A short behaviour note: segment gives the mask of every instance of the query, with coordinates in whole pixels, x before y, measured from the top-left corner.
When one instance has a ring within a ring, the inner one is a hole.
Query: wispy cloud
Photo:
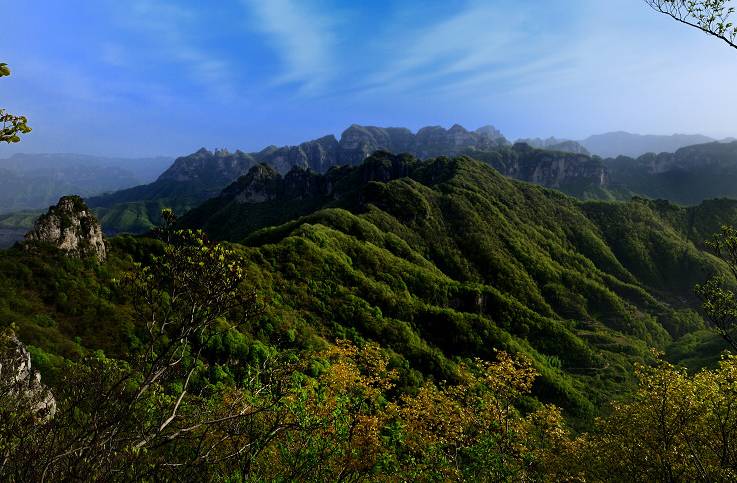
[[[565,60],[548,54],[542,46],[550,41],[537,31],[533,42],[529,26],[530,14],[522,9],[512,15],[508,9],[485,2],[472,2],[453,16],[441,19],[429,25],[411,30],[403,38],[404,48],[398,50],[387,47],[389,61],[369,77],[364,91],[399,92],[415,89],[448,92],[459,89],[462,94],[474,89],[483,89],[491,85],[499,86],[499,82],[514,76],[531,76],[561,68]]]
[[[301,92],[309,94],[314,94],[330,82],[337,66],[333,57],[335,37],[334,30],[336,19],[309,7],[305,0],[241,0],[257,20],[255,29],[267,35],[272,46],[277,52],[284,67],[284,72],[275,79],[276,83],[282,84],[291,83],[299,84]]]
[[[177,63],[190,79],[206,88],[213,95],[222,99],[231,99],[235,96],[236,88],[231,74],[233,70],[228,61],[193,42],[191,33],[203,28],[198,22],[198,16],[196,12],[185,7],[161,0],[134,0],[125,4],[125,10],[121,16],[131,27],[147,31],[151,40],[151,44],[147,54],[158,56],[162,62]],[[112,60],[121,60],[125,54],[120,49],[116,52],[102,52],[109,57],[113,54]]]

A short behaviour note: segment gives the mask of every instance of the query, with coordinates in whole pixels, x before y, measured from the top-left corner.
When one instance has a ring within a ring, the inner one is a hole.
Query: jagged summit
[[[459,154],[466,150],[486,150],[510,144],[494,126],[484,126],[474,131],[469,131],[458,123],[447,129],[440,126],[423,127],[415,133],[406,128],[366,126],[353,124],[342,133],[339,140],[333,135],[328,135],[293,146],[269,146],[257,152],[249,153],[238,151],[231,153],[226,149],[209,150],[202,148],[190,155],[178,158],[175,162],[158,180],[189,181],[207,179],[214,180],[227,179],[227,183],[247,173],[250,168],[259,163],[267,163],[284,175],[295,166],[323,173],[335,165],[357,165],[376,151],[383,150],[394,153],[408,153],[422,159],[439,156],[451,156]]]
[[[423,161],[442,156],[468,156],[484,160],[505,175],[559,189],[577,196],[589,191],[589,184],[596,190],[602,188],[607,177],[600,163],[575,153],[544,151],[516,151],[498,129],[489,125],[470,131],[459,124],[447,128],[440,126],[426,126],[415,132],[403,127],[382,127],[353,124],[342,133],[339,139],[331,134],[293,146],[269,146],[260,151],[249,153],[201,149],[194,153],[177,159],[172,166],[153,183],[91,199],[91,207],[108,209],[102,218],[113,222],[104,226],[112,233],[123,231],[134,232],[145,231],[158,222],[150,213],[156,212],[161,202],[182,214],[209,199],[217,196],[230,184],[247,174],[252,167],[265,163],[282,176],[297,168],[323,174],[338,166],[359,166],[374,153],[382,151],[398,154],[407,154]],[[114,226],[119,220],[132,218],[118,215],[121,211],[128,212],[132,209],[137,210],[134,220],[143,220],[140,229],[136,225]],[[244,200],[251,199],[251,195],[244,195]]]
[[[89,209],[80,196],[63,196],[56,205],[49,208],[47,213],[39,217],[31,231],[25,235],[25,246],[30,248],[37,243],[49,244],[72,256],[81,257],[94,257],[102,263],[107,257],[107,248],[101,227],[95,216]]]
[[[498,130],[495,126],[491,125],[485,125],[475,130],[476,133],[487,136],[493,138],[502,138],[504,137],[500,130]]]
[[[224,149],[217,149],[213,152],[202,148],[192,154],[176,159],[172,166],[159,177],[157,181],[198,182],[208,186],[229,182],[246,172],[248,167],[255,161],[251,155],[239,151],[231,153]]]

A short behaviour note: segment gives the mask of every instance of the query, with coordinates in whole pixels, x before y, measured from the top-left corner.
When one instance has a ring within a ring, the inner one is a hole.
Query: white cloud
[[[315,94],[330,81],[336,67],[333,55],[335,38],[333,32],[335,19],[307,7],[304,0],[242,0],[242,2],[253,14],[257,23],[253,28],[267,35],[271,44],[276,50],[284,66],[284,72],[276,79],[276,83],[296,83],[301,85],[302,93]]]

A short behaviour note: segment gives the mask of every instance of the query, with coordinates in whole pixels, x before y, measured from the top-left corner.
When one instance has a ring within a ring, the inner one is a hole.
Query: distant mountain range
[[[158,222],[157,215],[162,203],[182,213],[219,194],[221,190],[257,165],[266,164],[282,175],[296,169],[325,173],[331,168],[344,165],[356,166],[376,151],[409,154],[422,159],[444,156],[465,155],[481,159],[508,176],[560,189],[572,194],[586,196],[587,191],[597,192],[592,197],[608,197],[599,191],[606,179],[605,169],[602,162],[580,154],[535,149],[525,144],[512,145],[493,125],[470,131],[457,124],[448,129],[437,126],[425,127],[414,133],[408,129],[352,125],[341,134],[340,141],[331,135],[294,146],[270,146],[258,152],[250,153],[239,151],[232,153],[226,150],[209,151],[204,148],[190,155],[178,158],[155,182],[88,199],[89,205],[96,209],[104,227],[110,232],[146,230]]]
[[[516,142],[523,142],[536,148],[569,152],[580,154],[595,155],[604,158],[615,158],[619,156],[625,156],[635,158],[650,153],[673,153],[679,149],[689,146],[714,142],[719,140],[699,134],[647,135],[634,134],[621,131],[589,136],[585,139],[576,141],[567,139],[552,137],[545,139],[539,138],[520,139]],[[737,140],[733,138],[726,138],[718,142],[729,142]]]
[[[620,131],[591,136],[578,142],[592,154],[605,158],[611,158],[619,156],[637,157],[649,153],[660,153],[665,152],[672,153],[683,147],[713,142],[718,140],[702,135],[675,134],[671,135],[646,135],[634,134]]]
[[[0,214],[30,209],[44,209],[50,205],[55,204],[62,195],[73,193],[88,196],[114,191],[152,181],[171,164],[172,159],[164,157],[131,159],[121,158],[110,158],[72,154],[17,154],[5,159],[0,159]]]
[[[682,196],[683,187],[668,183],[669,176],[656,175],[664,179],[662,187],[657,190],[650,183],[655,174],[633,166],[648,165],[648,155],[642,160],[625,157],[604,160],[589,153],[598,145],[586,142],[594,140],[601,146],[608,140],[629,153],[640,149],[673,147],[681,143],[709,140],[705,136],[643,136],[616,133],[597,136],[581,142],[555,138],[526,140],[511,144],[497,128],[487,126],[471,131],[457,124],[448,129],[436,126],[426,127],[414,133],[408,129],[352,125],[341,134],[340,139],[330,135],[293,146],[270,146],[258,152],[216,150],[212,152],[203,148],[192,154],[178,158],[155,182],[92,198],[88,202],[97,212],[106,230],[112,233],[123,231],[136,232],[144,231],[157,224],[161,208],[167,206],[180,213],[185,213],[209,199],[217,198],[225,187],[247,174],[255,166],[262,164],[270,166],[275,173],[286,177],[292,170],[325,173],[337,166],[356,166],[376,151],[409,154],[420,159],[464,155],[478,159],[493,167],[506,176],[559,190],[582,199],[628,199],[634,195],[658,197],[658,193],[668,194],[668,199],[684,203],[696,203],[711,197],[730,194],[728,189],[705,190]],[[737,155],[731,158],[728,150],[721,153],[720,167],[737,163]],[[684,156],[698,157],[702,148],[695,147]]]
[[[550,137],[551,138],[543,139],[539,138],[523,139],[517,140],[517,143],[524,143],[529,145],[534,148],[573,153],[578,154],[590,155],[591,153],[580,143],[575,141]]]
[[[650,198],[663,199],[686,205],[695,205],[705,200],[717,198],[730,198],[737,199],[737,142],[713,142],[681,148],[674,153],[646,154],[635,159],[622,156],[604,161],[609,177],[609,187],[624,187],[628,190]]]
[[[0,213],[50,205],[62,194],[81,193],[97,213],[108,233],[145,231],[158,223],[161,209],[169,206],[182,215],[209,199],[218,198],[226,187],[248,173],[255,166],[266,165],[281,176],[289,176],[294,169],[302,177],[306,172],[325,173],[338,166],[357,166],[374,152],[405,153],[420,159],[463,155],[483,161],[506,176],[559,190],[582,199],[628,199],[634,195],[665,199],[684,204],[695,204],[705,199],[724,196],[737,197],[737,144],[711,142],[678,150],[680,144],[706,141],[712,138],[697,135],[643,136],[619,132],[593,136],[579,142],[557,138],[520,140],[513,145],[496,127],[487,126],[471,131],[457,124],[448,129],[433,125],[413,132],[408,129],[352,125],[337,138],[329,135],[294,146],[270,146],[255,152],[200,149],[196,152],[176,159],[171,165],[166,158],[126,160],[68,155],[18,155],[0,162],[0,169],[13,169],[3,180],[16,194],[15,203],[6,203]],[[0,217],[1,227],[26,226],[37,214],[34,210]],[[673,153],[600,158],[608,152],[653,152],[670,149]],[[36,199],[19,203],[17,193],[24,185]],[[31,173],[55,173],[47,183],[32,181]],[[156,179],[146,184],[135,183],[136,178],[163,171]],[[86,186],[79,186],[67,180],[89,181]]]

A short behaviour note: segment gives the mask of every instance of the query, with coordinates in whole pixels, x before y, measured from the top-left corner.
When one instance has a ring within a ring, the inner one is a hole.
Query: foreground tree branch
[[[700,30],[725,42],[731,47],[737,49],[737,29],[732,20],[732,15],[736,12],[731,0],[644,0],[653,10],[666,15],[681,23]]]
[[[11,114],[0,108],[0,142],[11,143],[16,143],[20,141],[20,134],[26,134],[32,130],[27,124],[27,118],[24,116],[19,116]],[[0,63],[0,77],[8,76],[12,73],[6,63]]]

